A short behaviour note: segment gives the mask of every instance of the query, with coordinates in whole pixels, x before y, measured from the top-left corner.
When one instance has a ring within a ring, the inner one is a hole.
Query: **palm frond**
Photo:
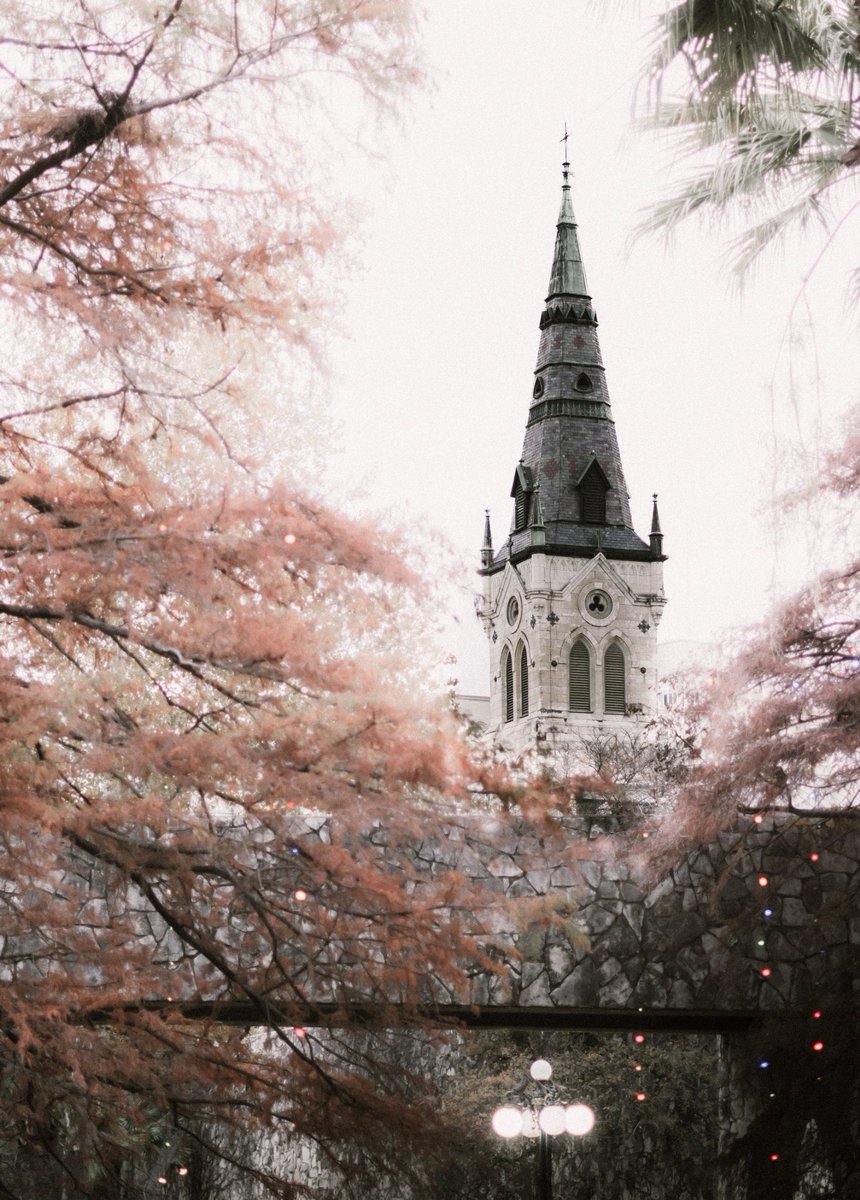
[[[853,169],[850,152],[860,136],[860,6],[840,0],[680,0],[660,19],[648,72],[651,106],[646,123],[671,135],[678,156],[706,163],[677,193],[650,209],[637,233],[669,229],[696,213],[717,214],[737,205],[750,212],[760,205],[765,213],[735,244],[741,269],[755,261],[765,246],[793,226],[823,219],[820,192]],[[670,84],[676,88],[676,96],[663,97]]]

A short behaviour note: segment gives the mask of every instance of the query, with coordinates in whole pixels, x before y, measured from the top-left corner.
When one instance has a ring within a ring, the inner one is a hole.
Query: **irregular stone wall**
[[[513,839],[507,853],[495,851],[485,864],[476,863],[475,848],[452,827],[443,843],[423,843],[417,855],[429,868],[458,869],[474,877],[483,871],[508,899],[521,901],[495,914],[498,953],[507,967],[499,976],[475,976],[469,1001],[476,1004],[523,1007],[658,1008],[685,1010],[775,1010],[806,1006],[823,993],[845,993],[860,988],[860,822],[850,816],[825,818],[762,813],[759,823],[747,815],[711,845],[694,850],[654,885],[643,884],[624,862],[603,856],[576,863],[565,846],[548,847],[533,834]]]
[[[423,841],[400,858],[414,874],[416,884],[453,871],[486,886],[487,905],[475,918],[497,971],[472,966],[467,985],[457,995],[428,980],[428,1001],[442,1008],[480,1005],[484,1009],[616,1012],[747,1012],[805,1008],[818,998],[860,991],[860,821],[849,815],[833,817],[762,814],[759,823],[747,815],[710,845],[695,849],[653,884],[617,857],[629,842],[605,834],[596,821],[576,817],[558,834],[499,832],[498,824],[482,838],[480,823],[446,824],[440,837]],[[98,894],[101,869],[81,857],[65,880],[81,894],[81,927],[92,924],[94,953],[66,970],[93,987],[101,982],[97,940],[108,936],[117,895]],[[134,887],[126,891],[124,936],[153,946],[153,962],[189,963],[188,950]],[[29,932],[0,939],[0,976],[38,976],[40,958],[50,956],[50,933],[35,924]],[[300,957],[295,960],[296,980],[319,1006],[342,1000],[356,963],[329,943],[329,984],[315,986]],[[260,969],[260,941],[247,941],[241,913],[232,923],[227,912],[219,943],[238,971]],[[305,825],[297,818],[296,840],[309,859],[328,833],[325,817],[309,817]],[[250,837],[243,845],[249,863],[266,863],[266,848]],[[384,828],[370,835],[382,858],[394,861]],[[234,1014],[242,1023],[257,1024],[257,1010]],[[197,989],[195,1006],[204,1011],[208,1003]],[[232,1019],[220,1002],[221,1018]]]

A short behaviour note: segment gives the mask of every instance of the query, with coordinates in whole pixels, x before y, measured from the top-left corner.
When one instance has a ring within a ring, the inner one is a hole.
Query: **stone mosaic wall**
[[[717,1010],[773,1010],[806,1006],[823,992],[842,993],[860,989],[860,822],[850,816],[829,818],[763,814],[759,823],[745,815],[713,844],[693,851],[656,883],[644,884],[624,862],[607,857],[575,862],[568,847],[540,844],[535,836],[523,836],[479,866],[473,847],[452,828],[443,843],[426,843],[418,850],[419,861],[476,876],[484,870],[500,893],[521,903],[497,910],[498,948],[508,967],[500,977],[476,976],[469,1000],[477,1004],[528,1007],[649,1008]]]

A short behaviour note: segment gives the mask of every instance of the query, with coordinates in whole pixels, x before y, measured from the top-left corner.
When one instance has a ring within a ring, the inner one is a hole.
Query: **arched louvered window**
[[[600,469],[593,463],[583,478],[579,486],[581,509],[581,521],[588,523],[602,524],[606,522],[606,482]]]
[[[502,667],[503,699],[503,706],[504,720],[508,722],[514,720],[514,677],[512,656],[509,651],[505,649]]]
[[[575,643],[570,652],[569,661],[569,707],[571,711],[580,712],[588,712],[592,711],[591,694],[591,658],[587,645],[580,639]]]
[[[517,487],[515,495],[515,529],[518,530],[525,528],[528,521],[529,497],[528,493],[521,485]]]
[[[522,645],[520,653],[519,665],[520,673],[520,715],[523,717],[527,716],[529,711],[529,696],[528,657],[526,647]]]
[[[607,713],[626,713],[625,660],[623,651],[618,643],[614,642],[607,648],[604,660],[604,708]]]

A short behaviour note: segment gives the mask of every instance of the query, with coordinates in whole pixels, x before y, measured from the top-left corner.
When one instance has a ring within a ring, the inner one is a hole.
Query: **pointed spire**
[[[482,566],[487,567],[491,565],[494,555],[491,530],[490,517],[490,510],[486,508],[485,513],[484,534],[481,555]]]
[[[658,497],[656,493],[653,496],[652,520],[650,534],[650,546],[652,554],[656,557],[662,557],[663,551],[663,536],[661,528],[657,501]]]
[[[565,152],[562,194],[549,295],[539,321],[541,332],[521,458],[515,471],[511,492],[514,501],[510,536],[482,570],[493,574],[511,558],[521,561],[536,552],[574,558],[591,558],[599,551],[610,559],[650,562],[663,557],[650,544],[635,532],[599,344],[596,315],[587,289],[571,197],[569,161]]]
[[[547,300],[559,295],[589,296],[578,238],[576,221],[573,210],[569,178],[570,164],[567,158],[563,164],[562,198],[557,226],[557,234],[551,275]]]

